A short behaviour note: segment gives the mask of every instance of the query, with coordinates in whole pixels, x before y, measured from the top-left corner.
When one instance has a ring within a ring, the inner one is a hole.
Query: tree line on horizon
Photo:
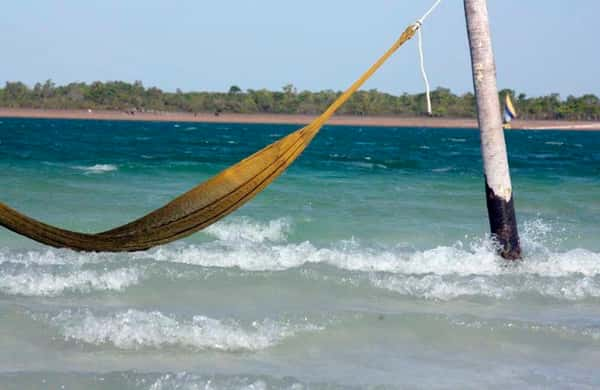
[[[342,92],[332,90],[312,91],[299,91],[291,84],[286,85],[279,91],[249,89],[245,91],[234,85],[226,92],[183,92],[178,89],[174,92],[167,92],[155,87],[144,87],[140,80],[133,83],[117,81],[85,83],[79,82],[58,86],[51,79],[43,83],[36,83],[32,88],[21,82],[6,82],[4,88],[0,88],[0,107],[11,108],[118,110],[134,113],[139,112],[234,113],[263,114],[303,114],[316,115],[326,109]],[[507,88],[499,92],[501,97],[510,93],[521,119],[600,120],[600,100],[594,93],[577,97],[570,95],[564,100],[556,93],[534,98]],[[358,91],[338,112],[339,114],[365,116],[370,115],[421,116],[426,115],[425,93],[394,95],[372,89]],[[433,116],[449,118],[472,118],[476,116],[475,97],[473,93],[455,94],[446,88],[440,87],[431,92]]]

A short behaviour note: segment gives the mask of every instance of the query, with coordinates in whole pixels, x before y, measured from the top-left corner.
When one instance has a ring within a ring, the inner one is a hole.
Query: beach
[[[28,118],[67,119],[115,120],[214,123],[278,124],[290,124],[303,125],[308,123],[316,117],[312,115],[264,114],[248,114],[222,113],[218,116],[212,113],[158,112],[138,112],[132,113],[123,111],[81,110],[20,109],[0,108],[0,117]],[[332,118],[327,124],[334,125],[380,127],[411,127],[434,128],[477,128],[477,123],[475,119],[465,118],[442,118],[387,116],[357,116],[339,115]],[[512,124],[512,129],[535,130],[579,130],[600,131],[600,121],[526,120],[515,120]]]

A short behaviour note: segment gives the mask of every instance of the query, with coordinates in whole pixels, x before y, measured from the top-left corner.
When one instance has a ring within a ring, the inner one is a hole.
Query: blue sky
[[[70,0],[22,0],[4,2],[0,27],[0,82],[20,80],[30,84],[50,78],[60,84],[76,81],[113,80],[142,80],[146,86],[154,85],[166,90],[201,90],[224,91],[233,83],[243,88],[280,89],[284,84],[292,83],[300,90],[344,89],[394,41],[405,26],[414,21],[432,4],[433,0],[260,0],[254,1],[232,0],[163,0],[112,0],[92,1]],[[512,87],[531,96],[557,92],[561,95],[591,93],[600,94],[600,53],[598,49],[600,5],[599,0],[488,0],[500,87]],[[446,86],[457,92],[472,90],[462,0],[445,0],[424,26],[426,64],[432,86]],[[400,50],[366,86],[397,94],[422,91],[415,40]]]

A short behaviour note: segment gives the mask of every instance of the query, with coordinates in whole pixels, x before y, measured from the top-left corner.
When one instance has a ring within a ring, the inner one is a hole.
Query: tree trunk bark
[[[464,5],[471,56],[474,87],[476,96],[478,119],[480,131],[482,153],[484,168],[487,208],[491,232],[500,245],[499,251],[501,256],[506,259],[515,260],[521,258],[521,251],[517,227],[504,133],[502,123],[500,105],[496,82],[496,73],[495,64],[491,41],[486,0],[464,0]]]

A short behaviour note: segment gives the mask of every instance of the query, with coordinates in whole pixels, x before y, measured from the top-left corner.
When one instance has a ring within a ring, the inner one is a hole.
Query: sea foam
[[[97,174],[109,172],[118,170],[118,166],[117,165],[109,164],[94,164],[96,165],[88,166],[77,166],[73,168],[77,169],[82,170],[86,172],[87,173],[93,174]]]
[[[65,339],[96,345],[111,345],[120,349],[158,348],[175,346],[199,350],[238,351],[256,351],[271,347],[300,332],[317,331],[323,328],[309,323],[295,324],[267,319],[244,326],[233,320],[218,320],[199,315],[185,321],[158,311],[140,311],[131,309],[110,315],[97,315],[88,310],[74,311],[66,310],[49,319],[50,323],[59,328]]]
[[[266,390],[270,389],[291,390],[300,390],[312,388],[325,388],[330,390],[348,388],[331,384],[324,386],[315,386],[300,382],[290,377],[286,377],[281,379],[272,377],[248,375],[240,376],[202,376],[184,372],[163,374],[156,378],[151,383],[149,390],[170,390],[174,389],[181,390],[196,390],[200,389],[211,390]]]
[[[229,241],[243,240],[255,242],[262,242],[266,241],[279,242],[285,240],[291,229],[291,221],[287,218],[280,218],[264,223],[258,222],[245,217],[240,217],[221,221],[208,227],[204,232],[220,240]]]
[[[0,265],[5,264],[40,265],[63,265],[78,266],[91,263],[102,263],[115,260],[125,260],[125,255],[121,255],[110,253],[80,252],[64,249],[55,249],[37,250],[19,251],[4,249],[0,249]]]
[[[466,243],[459,242],[450,246],[440,246],[430,249],[418,250],[401,247],[373,247],[354,240],[344,241],[325,247],[318,247],[309,241],[299,243],[266,241],[264,232],[267,225],[258,225],[249,222],[222,224],[215,235],[218,239],[212,242],[175,248],[167,247],[148,252],[144,256],[159,262],[191,264],[204,267],[237,268],[246,271],[282,271],[316,265],[325,265],[342,271],[340,278],[344,280],[366,280],[374,287],[417,298],[446,300],[469,297],[485,297],[497,299],[509,299],[525,294],[564,300],[575,300],[600,298],[600,253],[580,248],[561,252],[553,250],[549,238],[553,226],[535,220],[522,225],[525,261],[513,264],[507,263],[496,254],[495,243],[487,238],[475,238]]]
[[[281,232],[280,228],[269,230],[264,225],[258,230],[249,222],[240,224],[223,224],[210,233],[220,239],[207,243],[180,247],[168,246],[144,253],[143,256],[159,261],[225,268],[235,267],[249,271],[279,271],[311,264],[326,264],[346,271],[379,272],[412,275],[426,274],[467,276],[472,275],[488,276],[514,274],[529,274],[553,277],[579,275],[591,277],[600,276],[600,254],[584,249],[575,249],[563,252],[553,251],[539,242],[531,241],[525,234],[523,238],[527,261],[510,266],[496,254],[494,243],[488,239],[474,239],[467,243],[458,242],[450,246],[440,246],[430,249],[418,250],[401,247],[371,247],[355,240],[342,241],[327,247],[317,247],[312,242],[286,243],[267,241],[267,237],[280,238]]]
[[[9,295],[40,296],[56,296],[66,292],[88,293],[94,291],[118,291],[135,284],[139,283],[143,273],[138,268],[124,268],[101,272],[89,270],[73,270],[66,274],[54,274],[50,272],[45,272],[31,268],[26,268],[18,272],[0,272],[0,292]]]
[[[537,219],[521,225],[525,261],[509,264],[497,255],[494,242],[486,238],[473,238],[453,245],[439,246],[429,249],[419,249],[391,246],[377,246],[356,240],[339,241],[322,247],[310,242],[289,242],[289,233],[293,227],[290,218],[277,219],[265,222],[244,218],[232,218],[214,225],[206,231],[213,241],[190,245],[175,244],[133,254],[88,254],[52,249],[41,251],[0,251],[0,291],[6,294],[37,295],[53,296],[72,291],[83,293],[105,290],[121,291],[127,287],[141,283],[148,278],[179,278],[196,277],[197,273],[178,267],[183,264],[201,267],[240,270],[246,272],[277,272],[296,269],[302,277],[307,277],[306,268],[313,268],[316,274],[329,275],[329,280],[354,285],[365,283],[372,287],[415,298],[446,300],[477,297],[508,299],[523,295],[574,301],[600,298],[600,253],[580,248],[560,252],[552,237],[561,236],[561,231],[553,232],[554,227]],[[84,270],[86,263],[96,268],[101,264],[121,264],[126,261],[131,267],[113,271]]]
[[[504,277],[494,278],[480,276],[464,277],[446,277],[438,275],[403,276],[395,275],[388,275],[384,276],[371,276],[370,280],[373,286],[393,291],[402,295],[428,299],[443,300],[450,300],[458,298],[483,297],[498,299],[512,299],[518,296],[528,295],[572,301],[593,298],[600,298],[600,283],[592,278],[585,277],[581,278],[564,278],[560,279],[525,277],[508,278]]]

